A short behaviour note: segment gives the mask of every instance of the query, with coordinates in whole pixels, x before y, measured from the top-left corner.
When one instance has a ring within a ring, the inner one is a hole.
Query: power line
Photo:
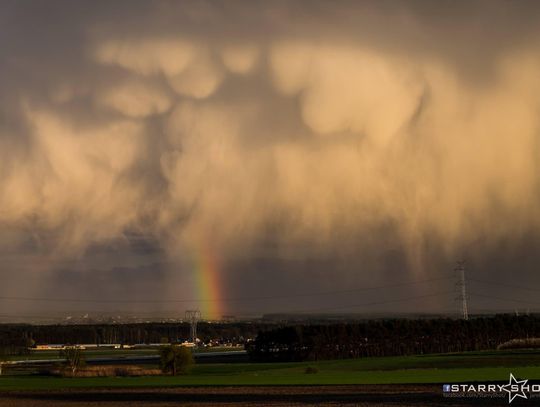
[[[414,301],[415,300],[452,294],[455,292],[452,291],[445,292],[440,292],[431,294],[395,299],[391,300],[370,302],[364,303],[354,304],[332,307],[313,309],[298,311],[296,312],[318,312],[336,310],[342,309],[363,307],[377,305],[381,305],[400,302]],[[290,313],[295,313],[293,312],[287,312]]]
[[[525,290],[535,292],[540,292],[540,288],[533,288],[519,285],[504,283],[505,282],[491,281],[472,278],[468,278],[467,280],[469,281],[498,286],[510,288],[517,289]]]
[[[333,295],[374,290],[386,289],[439,281],[452,279],[452,276],[418,280],[378,286],[364,287],[342,290],[325,291],[308,293],[301,293],[284,295],[244,297],[217,299],[183,299],[161,300],[154,299],[144,300],[104,300],[92,299],[70,298],[34,297],[8,296],[0,296],[0,300],[17,301],[56,302],[87,303],[122,304],[120,303],[133,304],[137,304],[154,303],[158,304],[163,303],[190,303],[213,302],[235,302],[250,301],[269,300],[290,298],[311,297]]]
[[[0,319],[15,319],[20,318],[29,319],[27,318],[36,319],[42,319],[46,320],[57,319],[57,317],[53,316],[45,316],[25,315],[20,315],[4,314],[0,314]]]
[[[353,308],[365,307],[395,303],[413,301],[428,298],[443,296],[455,293],[452,291],[446,291],[423,295],[401,298],[390,300],[379,301],[351,304],[332,307],[315,308],[293,311],[288,311],[287,314],[304,313],[312,313],[323,312]],[[536,301],[530,301],[511,298],[505,298],[496,296],[480,294],[479,293],[469,292],[469,295],[473,297],[478,297],[501,301],[519,302],[519,303],[540,305],[540,302]],[[0,314],[0,318],[21,318],[44,319],[55,319],[54,316],[19,315],[14,315]]]
[[[453,294],[453,291],[448,291],[444,292],[440,292],[424,295],[401,298],[390,300],[369,302],[345,305],[338,306],[332,307],[318,308],[314,308],[295,311],[287,311],[288,314],[301,313],[312,313],[344,309],[351,308],[355,308],[372,306],[411,301],[427,298],[442,296],[450,294]],[[5,314],[0,314],[0,318],[20,318],[51,319],[55,318],[52,316],[39,316],[17,315],[10,316]],[[190,320],[188,316],[186,312],[186,318],[190,323]]]
[[[536,301],[531,301],[519,299],[507,298],[489,295],[487,295],[476,293],[472,293],[470,294],[474,297],[479,297],[496,300],[501,301],[517,302],[521,303],[530,304],[540,305],[540,302]]]

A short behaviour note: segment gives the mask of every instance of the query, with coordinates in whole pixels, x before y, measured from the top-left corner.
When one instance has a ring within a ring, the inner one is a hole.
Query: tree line
[[[496,349],[498,345],[513,339],[540,337],[540,315],[498,315],[493,316],[473,318],[467,321],[447,318],[421,319],[388,319],[331,323],[268,323],[263,321],[224,323],[213,323],[201,322],[198,326],[198,335],[203,343],[219,343],[244,344],[253,361],[290,361],[436,353]],[[49,325],[0,324],[0,349],[9,354],[27,352],[28,347],[41,344],[125,344],[176,343],[190,338],[189,323],[136,323],[130,324]]]
[[[255,340],[246,345],[252,361],[296,361],[330,359],[353,358],[376,356],[392,356],[486,350],[496,349],[498,345],[515,338],[540,337],[540,317],[535,315],[525,316],[497,315],[490,317],[481,317],[468,320],[459,320],[446,318],[413,320],[403,319],[373,320],[359,323],[285,326],[259,333]]]
[[[68,325],[64,324],[46,325],[11,324],[0,324],[0,346],[16,348],[42,344],[95,344],[99,345],[112,344],[131,344],[168,343],[189,340],[190,336],[190,327],[188,323],[133,323],[131,324],[108,324]],[[204,343],[221,343],[242,344],[249,338],[254,338],[260,330],[266,329],[264,324],[252,323],[215,323],[199,322],[198,327],[198,337]]]

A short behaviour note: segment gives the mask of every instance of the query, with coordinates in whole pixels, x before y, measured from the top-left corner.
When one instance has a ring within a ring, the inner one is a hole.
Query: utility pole
[[[198,319],[199,321],[201,317],[201,313],[198,309],[196,310],[189,310],[185,311],[185,317],[187,321],[189,321],[190,325],[191,341],[192,343],[196,344],[197,336],[197,325]]]
[[[458,274],[459,282],[458,280],[457,286],[459,287],[460,293],[459,300],[461,301],[462,315],[464,320],[468,320],[468,311],[467,298],[466,287],[465,270],[464,261],[458,261],[455,270]]]

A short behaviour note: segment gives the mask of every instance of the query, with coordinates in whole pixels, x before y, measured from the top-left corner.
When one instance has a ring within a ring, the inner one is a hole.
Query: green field
[[[482,381],[507,381],[511,371],[516,377],[523,377],[529,379],[540,379],[540,351],[495,351],[493,352],[471,352],[467,353],[397,357],[365,358],[361,359],[292,363],[266,363],[216,364],[196,365],[190,374],[176,377],[166,376],[102,378],[60,378],[33,376],[5,376],[0,378],[0,390],[15,390],[107,387],[202,386],[243,385],[323,385],[352,384],[440,383]],[[306,367],[315,367],[319,372],[312,374],[305,373]]]

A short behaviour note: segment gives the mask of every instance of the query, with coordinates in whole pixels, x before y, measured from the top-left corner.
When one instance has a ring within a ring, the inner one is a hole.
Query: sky
[[[540,5],[536,2],[480,1],[57,1],[1,1],[0,9],[0,317],[110,311],[183,313],[186,308],[200,308],[208,319],[227,314],[286,312],[457,312],[455,263],[465,259],[471,310],[538,309],[540,221],[540,146]]]

